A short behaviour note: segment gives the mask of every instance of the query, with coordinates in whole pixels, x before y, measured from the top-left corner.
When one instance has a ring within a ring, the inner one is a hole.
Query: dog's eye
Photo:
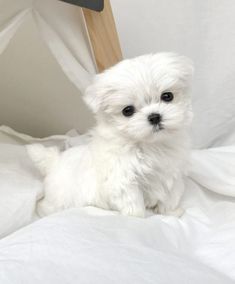
[[[173,100],[174,98],[174,96],[172,92],[165,92],[161,94],[161,100],[167,102],[169,102]]]
[[[134,106],[131,105],[126,107],[122,110],[122,114],[127,117],[128,117],[132,116],[135,112],[135,110]]]

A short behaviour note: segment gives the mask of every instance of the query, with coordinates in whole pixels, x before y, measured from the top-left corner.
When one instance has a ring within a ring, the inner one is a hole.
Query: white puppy
[[[119,211],[123,214],[144,217],[146,208],[154,209],[156,213],[165,214],[180,215],[182,212],[178,205],[184,189],[183,178],[187,165],[189,150],[189,141],[188,128],[190,124],[192,115],[189,88],[192,71],[191,61],[186,58],[170,53],[161,53],[141,56],[133,59],[123,61],[95,77],[93,84],[87,89],[84,99],[88,105],[96,115],[97,125],[89,134],[91,138],[88,144],[74,147],[60,153],[58,149],[54,147],[46,148],[40,144],[28,146],[30,156],[44,176],[45,197],[39,204],[39,211],[41,215],[46,215],[66,208],[88,206],[90,205]]]

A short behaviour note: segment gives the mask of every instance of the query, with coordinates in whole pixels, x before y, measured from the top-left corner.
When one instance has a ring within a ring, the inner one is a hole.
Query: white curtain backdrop
[[[81,11],[79,8],[74,10],[74,6],[69,5],[56,0],[22,0],[18,1],[12,0],[1,0],[0,5],[1,10],[0,25],[1,29],[0,34],[0,54],[6,49],[10,41],[17,31],[20,26],[30,15],[32,15],[43,38],[54,56],[67,76],[76,86],[83,93],[85,87],[90,83],[91,74],[95,74],[95,69],[86,35],[85,28]],[[71,16],[71,12],[76,14],[76,22]]]
[[[36,136],[46,136],[52,134],[64,133],[73,127],[82,132],[93,124],[92,116],[81,99],[81,95],[96,71],[82,13],[79,7],[56,0],[0,0],[0,87],[1,91],[0,102],[0,124],[6,124],[20,131]]]

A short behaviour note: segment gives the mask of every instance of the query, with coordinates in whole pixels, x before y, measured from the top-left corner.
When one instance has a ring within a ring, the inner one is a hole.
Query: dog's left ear
[[[193,61],[187,57],[183,56],[179,56],[178,59],[178,61],[176,65],[178,65],[179,76],[180,78],[184,83],[187,86],[191,85],[191,83],[194,71]]]

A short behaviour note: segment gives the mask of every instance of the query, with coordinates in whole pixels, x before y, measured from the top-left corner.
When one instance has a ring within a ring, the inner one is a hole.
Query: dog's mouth
[[[154,133],[158,132],[164,129],[164,126],[161,124],[157,124],[159,125],[153,126],[152,132],[153,130],[153,134]]]

